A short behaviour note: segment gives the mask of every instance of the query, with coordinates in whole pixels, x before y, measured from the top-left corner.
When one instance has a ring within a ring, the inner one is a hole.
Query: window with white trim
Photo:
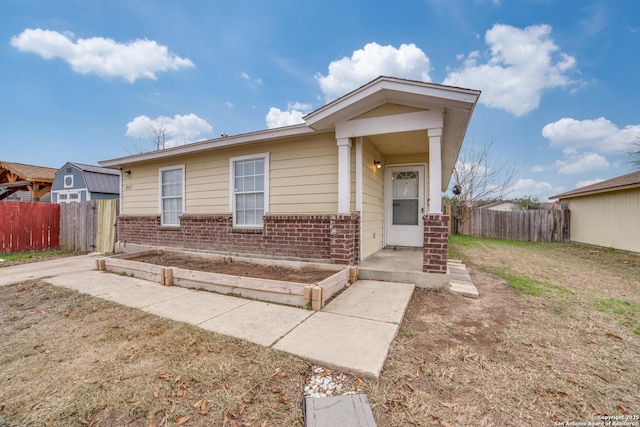
[[[263,153],[255,155],[236,157],[230,159],[230,190],[231,209],[233,213],[233,225],[237,227],[263,227],[263,216],[268,212],[269,154]]]
[[[184,193],[185,183],[184,174],[185,170],[184,165],[179,166],[159,168],[160,198],[161,226],[180,226],[180,215],[184,213]]]

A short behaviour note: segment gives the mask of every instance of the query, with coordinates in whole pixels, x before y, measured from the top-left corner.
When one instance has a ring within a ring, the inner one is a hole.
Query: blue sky
[[[640,92],[640,3],[634,0],[407,0],[402,2],[342,1],[260,1],[56,0],[0,0],[0,160],[60,168],[67,161],[91,164],[131,154],[151,140],[150,128],[159,123],[168,131],[171,145],[297,123],[304,114],[382,74],[483,90],[466,136],[465,145],[473,140],[477,146],[491,143],[495,160],[520,165],[510,196],[534,195],[545,201],[550,195],[631,172],[625,152],[640,136],[639,96]]]

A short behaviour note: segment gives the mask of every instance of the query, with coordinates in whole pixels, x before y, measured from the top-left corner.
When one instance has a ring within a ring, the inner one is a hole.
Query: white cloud
[[[546,171],[548,169],[546,166],[540,165],[534,165],[532,168],[532,172],[533,172],[537,173]]]
[[[491,107],[503,109],[516,116],[522,116],[538,108],[543,90],[550,88],[567,86],[574,83],[568,75],[575,67],[575,58],[561,52],[550,36],[552,28],[547,25],[535,25],[521,29],[507,25],[495,24],[485,35],[485,42],[491,48],[486,63],[478,63],[479,55],[477,51],[472,52],[465,58],[461,69],[450,72],[443,83],[449,85],[468,87],[483,90],[479,102]]]
[[[545,125],[542,131],[542,136],[548,139],[551,147],[560,148],[566,151],[582,149],[591,149],[607,153],[623,152],[627,150],[633,142],[637,142],[640,137],[640,125],[629,125],[621,129],[603,116],[594,120],[578,120],[571,118],[563,118],[555,122]]]
[[[164,130],[166,135],[165,148],[173,146],[181,145],[195,141],[201,135],[205,135],[211,132],[213,128],[203,119],[192,113],[185,115],[175,115],[173,118],[164,116],[160,116],[153,120],[147,116],[143,115],[137,117],[127,124],[127,128],[126,135],[135,138],[152,140],[155,139],[154,131]]]
[[[329,64],[327,76],[318,73],[315,77],[328,101],[339,97],[382,75],[397,77],[430,82],[430,61],[423,51],[414,44],[403,44],[396,48],[390,45],[384,46],[372,42],[365,45],[363,49],[355,50],[351,57],[344,57]]]
[[[88,74],[93,73],[103,77],[120,77],[132,83],[139,78],[157,79],[156,73],[183,68],[195,67],[193,62],[187,58],[182,58],[170,52],[166,46],[159,45],[155,40],[139,39],[126,43],[119,43],[109,38],[97,37],[73,40],[73,33],[62,33],[39,29],[26,29],[18,35],[11,38],[10,44],[22,52],[34,53],[46,59],[60,58],[69,63],[73,70],[81,74]]]
[[[312,108],[310,104],[306,104],[298,102],[288,103],[287,110],[283,111],[275,107],[271,107],[265,118],[268,129],[299,124],[304,123],[303,116]]]
[[[590,180],[586,180],[578,181],[576,184],[576,188],[579,188],[591,185],[604,181],[604,179],[601,179],[597,178],[595,179]]]
[[[257,78],[251,77],[248,73],[244,72],[240,73],[240,78],[246,82],[249,87],[250,88],[255,90],[256,89],[263,83],[261,78]]]
[[[536,197],[541,201],[546,201],[550,195],[561,193],[564,189],[564,187],[558,186],[554,186],[548,182],[536,181],[527,177],[526,179],[519,179],[510,190],[509,194],[513,198],[518,198],[528,196]]]
[[[567,153],[567,160],[557,160],[554,164],[560,174],[577,174],[586,172],[606,170],[610,168],[610,164],[608,160],[600,154],[589,152],[583,153]]]

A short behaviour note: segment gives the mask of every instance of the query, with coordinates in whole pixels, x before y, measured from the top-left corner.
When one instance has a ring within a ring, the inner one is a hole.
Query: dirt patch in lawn
[[[255,264],[244,262],[232,262],[214,261],[201,258],[164,253],[155,255],[151,254],[142,255],[131,260],[141,262],[159,265],[175,267],[185,269],[256,278],[313,284],[321,281],[336,273],[335,271],[318,269],[305,267],[300,269],[296,269],[275,265],[267,265]]]

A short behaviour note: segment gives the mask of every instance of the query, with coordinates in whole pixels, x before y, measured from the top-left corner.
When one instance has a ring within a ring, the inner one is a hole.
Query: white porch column
[[[356,137],[355,140],[355,183],[355,210],[362,213],[362,203],[363,181],[363,150],[362,137]]]
[[[441,146],[442,128],[435,128],[433,129],[428,129],[429,149],[429,213],[442,213],[442,199],[441,195],[442,181],[442,157]]]
[[[350,214],[350,203],[351,187],[350,183],[351,175],[350,169],[351,163],[350,155],[351,151],[351,140],[348,138],[337,138],[338,152],[338,214]]]

